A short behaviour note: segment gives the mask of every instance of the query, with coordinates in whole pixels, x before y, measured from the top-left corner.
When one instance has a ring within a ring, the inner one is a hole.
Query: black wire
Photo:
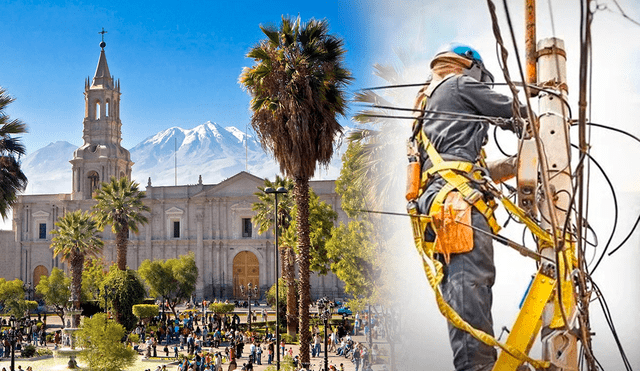
[[[596,296],[602,308],[605,319],[608,325],[616,343],[618,349],[623,362],[627,371],[632,371],[631,365],[627,357],[614,325],[612,317],[607,303],[602,292],[596,283],[589,276],[591,284],[592,284],[596,291]]]
[[[589,122],[585,123],[588,125],[597,127],[609,130],[626,135],[640,143],[640,138],[637,137],[621,129],[616,128],[605,125]],[[631,229],[628,234],[619,245],[614,248],[608,255],[610,256],[621,248],[629,239],[632,236],[640,222],[640,213],[635,222],[633,227]],[[575,124],[571,126],[576,126]]]
[[[414,120],[417,118],[412,116],[389,115],[379,114],[375,114],[361,113],[360,116],[362,116],[374,118],[378,118],[401,119],[407,119]],[[480,120],[476,119],[472,119],[450,118],[451,119],[443,118],[438,118],[438,120],[444,121],[448,121],[471,122],[477,122]],[[489,119],[482,119],[486,121],[492,121]]]
[[[494,138],[494,142],[501,153],[501,154],[507,157],[513,157],[514,155],[507,154],[502,148],[499,143],[497,136],[497,132],[498,126],[494,126],[493,134]]]
[[[423,109],[419,109],[402,107],[398,107],[382,105],[374,104],[363,104],[363,106],[371,108],[375,108],[385,110],[405,111],[409,112],[413,112],[428,113],[438,115],[443,115],[457,117],[471,118],[477,121],[483,120],[488,121],[507,121],[509,120],[501,117],[493,116],[486,116],[463,113],[443,111]],[[362,114],[367,115],[366,112]]]
[[[604,248],[602,253],[600,257],[591,271],[590,274],[594,272],[601,262],[609,247],[611,243],[617,228],[619,217],[619,209],[618,205],[617,196],[614,186],[609,177],[603,168],[590,154],[585,152],[584,154],[588,157],[591,162],[598,168],[604,177],[610,189],[613,200],[614,208],[614,221],[611,233]],[[578,145],[570,144],[574,148],[579,149]]]
[[[538,86],[534,84],[524,84],[521,82],[511,82],[516,86],[524,87],[525,85],[529,88],[536,91],[540,92],[544,92],[553,95],[558,98],[562,100],[565,106],[568,110],[568,117],[571,118],[572,116],[571,112],[571,108],[569,104],[564,95],[553,90],[548,88]],[[379,86],[368,88],[363,88],[357,91],[369,91],[389,89],[403,88],[410,87],[418,87],[426,85],[423,81],[422,83],[399,84],[395,84]],[[495,82],[490,85],[497,86],[508,86],[510,83],[497,83]]]
[[[592,126],[598,127],[617,132],[628,136],[636,141],[640,143],[640,138],[637,137],[624,130],[609,126],[601,124],[599,124],[591,122],[587,122],[586,124]],[[578,125],[573,123],[572,122],[571,127],[577,127]]]

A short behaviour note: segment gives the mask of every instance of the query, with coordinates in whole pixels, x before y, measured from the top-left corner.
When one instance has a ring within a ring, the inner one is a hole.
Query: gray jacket
[[[470,77],[462,75],[452,75],[442,80],[429,90],[426,110],[431,111],[477,115],[495,117],[512,118],[512,99],[491,89],[487,84],[481,83]],[[479,158],[482,147],[486,141],[489,125],[487,121],[469,119],[465,117],[431,112],[423,116],[423,130],[436,149],[445,160],[459,160],[471,162],[476,162]],[[435,196],[445,183],[443,179],[437,177],[427,185],[426,190],[419,200],[420,212],[427,213]],[[431,166],[425,151],[421,149],[421,158],[424,170]],[[526,107],[521,106],[521,114],[526,117]],[[503,129],[514,131],[515,127],[507,125]]]

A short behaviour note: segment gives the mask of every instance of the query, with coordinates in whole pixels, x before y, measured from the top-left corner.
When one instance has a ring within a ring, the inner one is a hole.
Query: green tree
[[[135,326],[137,319],[131,310],[134,305],[142,303],[145,297],[145,289],[143,284],[135,271],[129,269],[124,271],[119,269],[116,265],[112,265],[104,281],[102,291],[108,286],[109,296],[109,300],[116,315],[116,321],[130,330]]]
[[[280,327],[284,323],[283,319],[287,318],[288,312],[288,302],[289,294],[292,294],[294,299],[294,305],[298,305],[298,299],[297,282],[296,280],[291,288],[285,284],[284,279],[280,278],[278,282],[278,307],[276,307],[276,284],[272,285],[266,293],[265,297],[266,297],[267,304],[276,309],[277,315],[280,321]],[[295,336],[295,332],[292,334],[288,332],[291,337]]]
[[[0,87],[0,193],[0,214],[4,220],[9,210],[16,200],[17,193],[24,190],[27,184],[27,179],[20,167],[19,158],[25,154],[25,148],[18,138],[13,136],[25,133],[27,132],[26,124],[17,119],[11,119],[5,112],[6,107],[15,100],[7,94],[6,90]]]
[[[253,223],[258,224],[258,233],[261,234],[265,233],[273,228],[275,221],[274,217],[275,199],[275,195],[265,193],[264,190],[269,187],[276,189],[280,187],[284,188],[289,192],[279,195],[278,212],[278,230],[279,235],[290,228],[292,223],[292,214],[294,203],[292,192],[294,186],[293,181],[287,178],[282,178],[276,174],[275,182],[265,179],[264,187],[258,187],[259,191],[253,194],[259,199],[252,206],[252,210],[256,211],[256,215],[252,218]],[[281,274],[287,287],[295,287],[295,254],[292,242],[279,239],[279,251],[281,258]],[[287,294],[286,301],[286,305],[287,333],[292,336],[297,332],[298,312],[297,302],[298,303],[296,294],[294,290],[286,290]]]
[[[83,300],[103,300],[104,292],[101,292],[106,273],[108,272],[106,265],[101,257],[88,257],[85,261],[84,265],[82,283],[82,294]]]
[[[314,175],[317,165],[328,165],[333,155],[335,137],[343,131],[337,119],[337,115],[344,115],[346,109],[345,88],[351,79],[349,71],[343,67],[343,56],[345,52],[342,40],[329,34],[327,20],[318,21],[313,19],[306,23],[301,23],[299,18],[293,19],[283,16],[280,28],[260,26],[267,38],[252,48],[246,56],[255,60],[254,66],[244,69],[240,77],[240,83],[252,94],[251,107],[253,111],[252,124],[264,148],[273,154],[280,164],[280,171],[295,181],[294,194],[298,210],[297,218],[298,232],[298,255],[300,286],[300,351],[302,364],[309,364],[309,345],[311,338],[309,328],[310,282],[310,241],[308,201],[309,197],[309,179]]]
[[[371,216],[362,211],[368,209],[367,193],[362,190],[369,190],[371,179],[362,176],[363,169],[368,165],[361,157],[364,144],[356,141],[351,141],[343,157],[343,164],[340,175],[336,182],[336,192],[341,196],[343,210],[351,220],[346,224],[342,223],[334,229],[331,237],[326,246],[328,258],[332,261],[331,269],[345,284],[345,291],[364,302],[377,302],[380,297],[382,267],[384,259],[377,241],[381,241],[380,232],[380,224],[372,220]]]
[[[154,304],[137,304],[132,307],[133,314],[141,320],[148,320],[159,315],[159,306]]]
[[[36,287],[36,292],[41,295],[42,295],[47,305],[54,306],[56,313],[60,318],[62,323],[64,323],[64,310],[69,300],[71,293],[70,288],[71,282],[71,278],[66,275],[63,270],[56,267],[54,267],[48,277],[43,275]]]
[[[280,249],[282,259],[282,276],[287,286],[287,333],[293,337],[297,331],[298,313],[298,297],[295,289],[297,285],[295,278],[295,263],[296,251],[291,247],[297,245],[297,224],[296,220],[297,210],[290,192],[280,195],[278,207],[278,225],[281,232]],[[311,251],[310,270],[322,274],[327,274],[329,267],[329,261],[326,253],[325,242],[329,239],[337,214],[330,205],[320,200],[314,191],[309,189],[309,216]],[[290,191],[295,187],[291,179],[276,177],[274,183],[265,178],[264,187],[257,187],[260,191],[253,194],[260,200],[252,205],[252,209],[257,212],[252,221],[259,226],[258,232],[261,234],[273,228],[274,220],[274,195],[265,193],[264,189],[268,187],[275,188],[282,187]]]
[[[9,281],[3,278],[0,278],[0,303],[5,309],[5,311],[18,317],[22,317],[27,307],[24,299],[25,295],[24,285],[23,281],[16,279]]]
[[[149,288],[149,295],[156,297],[161,297],[166,300],[174,315],[177,316],[175,308],[179,304],[184,300],[189,299],[195,290],[198,273],[198,269],[196,265],[194,252],[191,252],[176,259],[158,260],[144,260],[138,269],[138,272]]]
[[[326,253],[325,243],[331,236],[332,230],[338,214],[333,210],[332,206],[321,200],[311,188],[309,191],[309,209],[310,243],[310,270],[325,276],[328,272],[330,267],[330,261]],[[284,234],[283,239],[286,243],[288,241],[290,245],[297,246],[297,222],[294,221]],[[293,215],[297,216],[297,206],[294,206]]]
[[[68,263],[71,276],[71,300],[75,308],[80,310],[82,281],[82,277],[84,262],[86,256],[95,255],[102,252],[103,242],[98,235],[97,226],[96,222],[91,216],[89,212],[82,212],[80,209],[72,212],[68,212],[60,218],[55,224],[57,228],[51,232],[54,236],[50,247],[54,249],[54,256],[61,256],[62,260]],[[74,326],[78,326],[80,324],[75,322]]]
[[[98,313],[90,318],[84,318],[81,328],[77,333],[78,345],[83,349],[79,355],[80,359],[85,362],[90,370],[120,371],[131,367],[135,362],[137,358],[137,354],[135,350],[129,348],[121,341],[125,334],[125,328],[121,325],[111,320],[108,320],[106,314]]]
[[[139,224],[145,224],[149,221],[143,213],[149,211],[148,207],[144,205],[142,200],[145,196],[145,192],[138,189],[139,184],[124,177],[119,179],[112,177],[110,182],[103,182],[94,195],[94,199],[98,202],[93,208],[100,229],[103,230],[109,223],[112,227],[112,231],[116,236],[116,259],[117,265],[120,270],[126,270],[128,239],[129,231],[137,233]]]

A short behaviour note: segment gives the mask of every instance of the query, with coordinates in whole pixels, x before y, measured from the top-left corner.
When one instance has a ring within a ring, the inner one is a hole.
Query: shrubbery
[[[236,309],[234,304],[220,303],[213,303],[209,305],[209,310],[217,314],[227,314],[232,312]]]

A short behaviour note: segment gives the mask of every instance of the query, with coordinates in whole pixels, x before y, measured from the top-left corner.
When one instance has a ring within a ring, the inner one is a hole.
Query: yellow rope
[[[532,359],[528,355],[517,349],[507,344],[500,343],[492,336],[483,331],[477,329],[473,327],[464,320],[459,315],[444,299],[440,290],[439,285],[444,276],[442,263],[433,258],[433,250],[429,247],[429,243],[421,242],[423,246],[419,247],[416,238],[416,247],[422,259],[425,272],[429,283],[435,293],[437,306],[444,317],[456,327],[468,333],[478,340],[490,346],[500,348],[521,362],[526,362],[538,369],[545,369],[550,366],[550,362],[546,361]]]

